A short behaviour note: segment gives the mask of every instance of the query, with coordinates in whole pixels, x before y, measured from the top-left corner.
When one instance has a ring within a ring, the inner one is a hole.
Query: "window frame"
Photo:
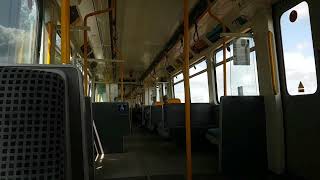
[[[193,68],[195,66],[200,63],[205,62],[207,67],[204,69],[192,75],[189,75],[189,79],[193,79],[192,78],[202,74],[206,72],[207,72],[207,77],[208,75],[208,63],[210,63],[209,58],[206,56],[202,56],[204,57],[199,58],[199,60],[195,61],[191,66],[190,64],[189,69]],[[175,85],[180,84],[178,83],[183,83],[184,81],[184,76],[182,80],[175,82],[174,81],[174,77],[175,79],[178,75],[182,74],[183,76],[183,72],[181,71],[177,72],[174,76],[173,74],[172,78],[173,76],[172,81],[173,95],[176,99],[175,89]],[[208,95],[209,93],[209,84],[207,81],[208,87]],[[190,96],[192,96],[191,93],[191,91],[190,92]],[[210,96],[209,98],[209,103],[210,101]],[[191,85],[190,84],[190,88],[191,90]]]
[[[219,66],[223,66],[224,63],[223,60],[220,62],[216,63],[216,55],[219,51],[223,51],[223,47],[221,47],[213,51],[213,57],[212,55],[213,62],[212,60],[213,66],[212,66],[214,74],[215,91],[215,99],[217,104],[221,104],[220,103],[218,92],[218,90],[217,75],[216,68]],[[232,54],[233,55],[226,59],[226,63],[234,61],[233,60],[234,55]],[[255,46],[250,47],[250,53],[254,52],[256,51],[255,44],[253,45]],[[226,44],[227,47],[230,46],[232,41]],[[259,89],[259,95],[260,93],[260,87]],[[259,83],[258,81],[258,85],[259,87]],[[253,38],[252,38],[253,40],[255,39]],[[254,41],[253,42],[254,44]]]
[[[282,76],[283,76],[280,80],[284,82],[280,83],[281,89],[284,89],[280,91],[285,92],[286,96],[293,97],[307,96],[319,94],[320,92],[319,84],[320,79],[319,74],[320,73],[319,68],[317,52],[315,41],[314,39],[316,39],[315,37],[313,23],[312,13],[312,9],[310,7],[310,2],[307,0],[300,0],[299,2],[293,1],[289,3],[291,4],[281,9],[281,14],[276,20],[277,26],[279,27],[278,38],[280,38],[276,41],[278,41],[277,45],[279,45],[278,49],[280,50],[280,54],[278,51],[278,56],[281,58],[280,67],[282,67],[283,72],[281,72]],[[311,94],[302,94],[292,95],[289,93],[287,84],[288,84],[286,75],[286,71],[284,54],[283,39],[281,25],[281,17],[288,11],[303,2],[306,2],[308,6],[310,22],[310,27],[312,40],[313,50],[313,54],[315,66],[316,79],[317,79],[316,83],[317,87],[315,92]]]

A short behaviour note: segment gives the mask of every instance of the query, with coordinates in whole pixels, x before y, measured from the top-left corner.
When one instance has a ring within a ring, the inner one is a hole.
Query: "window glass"
[[[294,95],[311,94],[315,93],[317,89],[317,82],[313,44],[309,12],[308,4],[304,1],[299,4],[286,12],[280,17],[281,33],[284,59],[286,82],[287,86],[287,90],[290,95]],[[303,85],[303,90],[299,92],[299,85]]]
[[[167,95],[167,90],[168,86],[167,83],[163,83],[162,88],[163,88],[162,91],[163,89],[163,94],[164,96]]]
[[[107,99],[106,87],[105,84],[96,84],[96,102],[107,102],[108,97]]]
[[[190,84],[191,102],[194,103],[208,103],[209,101],[209,94],[208,83],[208,79],[207,72],[204,72],[190,79]]]
[[[221,65],[216,67],[216,78],[217,92],[218,100],[220,103],[220,99],[224,94],[224,90],[223,73],[223,65]],[[230,75],[227,74],[227,93],[230,92],[231,92],[230,87]],[[226,64],[227,69],[227,73],[230,72],[230,62],[227,62],[227,66]]]
[[[250,65],[234,65],[232,60],[226,63],[227,81],[227,95],[230,96],[239,96],[237,95],[244,96],[259,95],[259,89],[257,69],[256,60],[256,56],[255,51],[254,51],[250,53]],[[216,77],[217,93],[218,101],[220,101],[220,98],[225,95],[224,94],[223,69],[223,64],[219,64],[221,65],[216,66]],[[220,51],[216,53],[216,58],[221,54],[222,50],[220,50]],[[250,43],[250,44],[253,43],[253,39]]]
[[[0,13],[0,63],[7,63],[11,64],[18,63],[35,63],[33,58],[35,54],[36,47],[37,33],[37,22],[38,16],[36,1],[34,0],[1,0]]]
[[[173,80],[174,82],[175,83],[180,81],[183,80],[183,74],[181,73],[179,74],[176,76],[175,76]]]
[[[203,61],[194,65],[190,67],[189,72],[189,76],[191,76],[203,71],[202,73],[190,78],[190,90],[191,102],[194,103],[205,103],[209,102],[209,98],[208,79],[207,72],[203,70],[207,70],[207,65],[206,60],[203,60]],[[174,77],[174,83],[178,82],[180,83],[174,84],[174,88],[175,98],[179,98],[183,103],[184,101],[184,82],[179,82],[180,81],[183,80],[183,75],[182,73]]]
[[[159,102],[160,102],[160,85],[157,85],[156,90],[156,101]]]
[[[119,94],[118,93],[118,84],[109,84],[109,83],[105,85],[106,91],[106,102],[114,102],[118,100],[117,98]]]
[[[60,52],[61,50],[61,38],[59,34],[57,32],[56,35],[56,47]]]
[[[234,65],[231,61],[230,66],[230,75],[229,73],[230,79],[230,91],[231,89],[230,95],[235,96],[239,95],[250,96],[259,95],[258,78],[256,66],[256,57],[255,52],[251,52],[250,55],[250,65],[246,66],[247,65]]]
[[[145,92],[144,105],[149,105],[150,103],[149,93],[149,89],[147,88],[145,88]]]
[[[216,63],[219,63],[223,61],[223,51],[222,49],[217,52],[215,57]],[[232,44],[229,46],[227,46],[226,57],[227,59],[233,56],[233,46]]]
[[[205,60],[193,66],[189,69],[189,76],[191,76],[206,69],[207,69],[207,64]]]
[[[182,81],[181,83],[175,84],[174,87],[174,92],[175,98],[176,98],[180,99],[183,104],[185,100],[184,89],[184,84]]]

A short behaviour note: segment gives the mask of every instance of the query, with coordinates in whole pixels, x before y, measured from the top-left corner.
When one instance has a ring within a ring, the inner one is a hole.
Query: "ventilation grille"
[[[33,70],[6,67],[0,69],[0,173],[1,179],[21,179],[25,180],[52,179],[56,180],[65,179],[65,123],[65,87],[63,79],[57,74],[48,72]]]

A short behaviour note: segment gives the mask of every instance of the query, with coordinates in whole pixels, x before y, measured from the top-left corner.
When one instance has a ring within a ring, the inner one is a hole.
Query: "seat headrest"
[[[163,104],[163,102],[156,102],[155,101],[154,106],[162,106]]]
[[[168,99],[168,104],[180,104],[181,102],[181,100],[177,98],[173,98],[175,99]]]

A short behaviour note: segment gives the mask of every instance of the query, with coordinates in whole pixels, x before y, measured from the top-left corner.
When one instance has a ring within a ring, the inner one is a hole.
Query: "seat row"
[[[266,128],[264,100],[263,96],[227,96],[221,98],[221,104],[215,105],[208,103],[192,103],[190,112],[191,116],[191,129],[192,143],[205,138],[210,142],[219,147],[219,163],[220,171],[229,174],[249,174],[255,173],[260,174],[266,172],[267,168]],[[169,103],[165,104],[157,103],[155,105],[143,107],[142,112],[143,116],[142,121],[142,125],[151,131],[157,131],[160,136],[173,139],[179,142],[185,142],[185,116],[184,103]]]

